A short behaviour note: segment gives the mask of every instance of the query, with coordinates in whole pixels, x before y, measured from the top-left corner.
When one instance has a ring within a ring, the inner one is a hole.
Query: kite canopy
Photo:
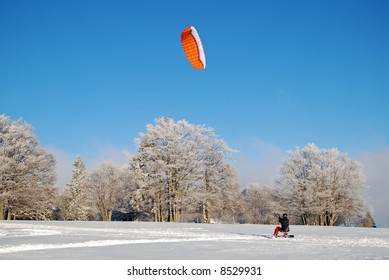
[[[187,58],[193,67],[197,70],[201,70],[205,69],[206,63],[205,55],[201,41],[197,31],[193,26],[190,26],[181,33],[181,41],[183,49]]]

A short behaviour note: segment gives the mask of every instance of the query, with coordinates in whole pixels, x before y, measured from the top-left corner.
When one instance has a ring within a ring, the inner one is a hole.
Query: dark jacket
[[[283,218],[284,217],[279,217],[279,223],[281,223],[281,226],[282,232],[289,232],[289,219],[287,217]]]

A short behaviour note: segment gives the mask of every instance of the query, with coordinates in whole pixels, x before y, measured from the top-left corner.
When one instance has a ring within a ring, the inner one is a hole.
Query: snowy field
[[[120,222],[71,222],[1,221],[0,226],[0,260],[389,260],[389,229],[331,227],[291,226],[291,233],[296,237],[286,239],[282,238],[274,239],[268,238],[276,225],[243,225],[160,223]]]

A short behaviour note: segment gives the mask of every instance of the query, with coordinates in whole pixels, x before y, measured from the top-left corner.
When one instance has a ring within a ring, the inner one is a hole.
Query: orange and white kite
[[[190,26],[181,33],[181,41],[183,49],[187,58],[193,67],[197,70],[201,70],[205,69],[206,65],[206,62],[205,55],[201,41],[197,31],[193,26]]]

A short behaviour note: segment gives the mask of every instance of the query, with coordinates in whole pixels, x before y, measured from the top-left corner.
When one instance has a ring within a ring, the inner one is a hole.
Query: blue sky
[[[200,1],[0,1],[0,112],[15,120],[22,118],[33,126],[41,143],[57,155],[60,184],[66,184],[76,155],[80,155],[91,169],[98,160],[112,159],[125,162],[124,150],[133,153],[137,150],[133,139],[158,117],[166,116],[212,127],[231,147],[240,151],[236,154],[234,163],[238,170],[242,186],[250,183],[271,184],[278,173],[277,168],[287,152],[314,142],[320,148],[335,148],[362,162],[370,188],[369,193],[378,223],[389,226],[388,192],[387,188],[389,161],[389,1]],[[191,68],[183,53],[180,42],[180,33],[190,25],[195,26],[202,40],[207,60],[207,68],[202,72]]]

